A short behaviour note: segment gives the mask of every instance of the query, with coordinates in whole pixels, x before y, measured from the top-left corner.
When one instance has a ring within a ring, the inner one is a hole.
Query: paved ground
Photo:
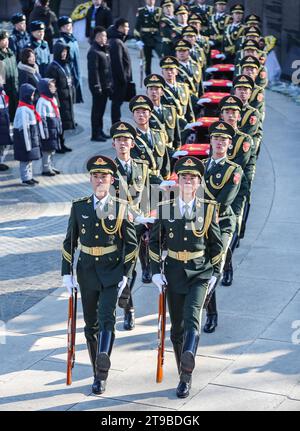
[[[300,271],[299,260],[300,226],[298,218],[299,158],[298,152],[300,107],[292,104],[288,98],[268,91],[264,142],[257,168],[252,209],[246,236],[234,258],[235,276],[232,288],[220,288],[218,292],[220,317],[219,327],[213,335],[202,333],[191,397],[185,401],[176,399],[174,391],[177,381],[171,345],[167,343],[164,382],[158,386],[155,382],[157,296],[155,287],[138,282],[135,288],[137,323],[135,330],[130,333],[123,331],[121,311],[118,311],[117,338],[112,356],[112,368],[105,397],[91,396],[91,370],[84,342],[82,312],[79,308],[76,364],[73,385],[67,388],[65,384],[66,330],[67,297],[62,287],[59,272],[61,243],[65,233],[71,199],[89,193],[85,164],[90,156],[100,151],[112,155],[109,142],[102,144],[89,142],[89,94],[85,94],[86,104],[76,107],[76,116],[81,127],[76,134],[69,134],[67,143],[75,150],[71,154],[57,156],[57,167],[62,169],[63,174],[50,179],[39,177],[40,185],[32,190],[19,185],[17,163],[9,162],[12,168],[8,175],[1,174],[0,241],[0,319],[6,322],[6,331],[0,331],[0,410],[250,410],[300,410],[300,317]],[[107,132],[110,126],[109,116],[106,117]],[[124,108],[124,119],[130,115]],[[37,163],[34,170],[39,173],[40,167]],[[134,73],[138,78],[138,65]]]

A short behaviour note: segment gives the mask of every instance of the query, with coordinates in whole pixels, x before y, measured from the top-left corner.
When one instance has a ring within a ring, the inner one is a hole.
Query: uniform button
[[[187,237],[184,237],[184,241],[187,241]]]
[[[100,237],[97,235],[95,235],[95,238],[98,239]]]
[[[99,223],[96,223],[96,227],[99,227]]]
[[[82,224],[82,227],[85,227],[85,224]]]
[[[97,261],[99,261],[99,258],[97,257],[94,259]]]
[[[206,183],[210,182],[208,181],[210,180],[206,180]]]

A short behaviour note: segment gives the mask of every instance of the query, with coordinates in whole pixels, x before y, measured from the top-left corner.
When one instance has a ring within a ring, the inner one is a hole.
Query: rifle
[[[158,324],[158,348],[157,363],[156,382],[161,383],[163,379],[164,352],[165,348],[165,342],[166,320],[166,291],[167,285],[162,285],[162,291],[159,296]],[[161,226],[159,229],[159,243],[160,257],[161,273],[163,273],[162,251],[161,230]]]
[[[72,382],[72,370],[75,364],[75,349],[76,327],[77,301],[77,289],[75,286],[72,290],[72,294],[69,298],[68,307],[68,313],[67,336],[67,375],[66,384],[71,386]],[[71,262],[70,266],[71,272],[73,278],[73,253],[72,234],[71,236]]]
[[[140,61],[140,88],[143,88],[144,69],[144,52],[143,48],[141,49],[140,50],[140,57],[139,55]]]

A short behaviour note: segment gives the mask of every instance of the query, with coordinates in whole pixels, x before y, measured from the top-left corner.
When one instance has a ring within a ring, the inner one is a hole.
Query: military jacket
[[[164,266],[165,272],[168,282],[172,284],[172,289],[180,293],[184,293],[186,286],[184,285],[186,277],[180,276],[184,272],[188,279],[209,279],[213,273],[218,273],[220,269],[220,264],[223,253],[223,247],[220,230],[217,220],[217,206],[215,201],[205,200],[196,197],[193,212],[188,220],[181,215],[178,198],[170,201],[163,202],[159,205],[158,218],[154,224],[152,230],[149,245],[149,254],[151,261],[152,274],[161,273],[160,266],[161,243],[168,250],[168,254],[165,260]],[[196,253],[194,252],[200,252],[200,256],[184,261],[184,252]],[[176,252],[182,259],[182,261],[170,256],[170,252]]]
[[[216,18],[216,14],[212,14],[210,18],[209,23],[209,35],[210,39],[218,43],[222,43],[225,30],[226,27],[231,23],[232,19],[230,15],[225,14],[218,19]]]
[[[223,40],[223,52],[227,55],[234,56],[237,52],[237,42],[239,38],[240,37],[241,37],[243,33],[245,28],[243,24],[241,23],[237,26],[233,26],[233,24],[230,24],[225,28]]]
[[[71,265],[73,262],[74,252],[77,247],[81,249],[77,265],[77,277],[81,289],[94,290],[99,290],[101,286],[105,287],[115,287],[121,281],[123,276],[128,274],[133,263],[137,257],[137,243],[136,232],[133,224],[127,218],[128,203],[111,196],[108,198],[100,219],[94,209],[94,200],[92,196],[82,198],[73,201],[71,209],[66,237],[63,243],[62,258],[62,275],[71,274]],[[107,247],[111,247],[111,252],[100,255],[99,249],[103,250]]]
[[[203,9],[198,5],[195,5],[190,7],[191,14],[192,13],[196,13],[196,14],[201,16],[202,20],[202,28],[201,32],[206,36],[210,35],[209,34],[209,24],[210,18],[213,14],[214,10],[214,7],[210,5],[206,5]]]
[[[166,134],[166,141],[168,148],[172,149],[176,149],[181,146],[179,122],[175,106],[171,104],[170,105],[166,104],[161,104],[162,111],[160,115],[154,108],[150,120],[150,126],[151,128],[164,130]]]
[[[155,7],[154,13],[150,13],[147,7],[140,7],[136,15],[136,23],[134,33],[134,37],[138,40],[142,40],[146,46],[154,47],[157,42],[161,42],[160,30],[159,25],[161,19],[162,11],[161,7]]]
[[[180,36],[181,32],[177,25],[178,24],[177,19],[176,17],[172,18],[162,15],[160,22],[160,33],[162,40],[162,54],[163,56],[174,55],[174,39],[178,38]]]
[[[202,79],[202,68],[199,63],[191,59],[190,59],[189,63],[189,67],[180,64],[178,72],[179,72],[178,76],[177,77],[178,81],[181,82],[188,84],[189,87],[191,92],[194,96],[198,96],[199,93],[200,83]]]
[[[167,149],[165,138],[165,132],[160,130],[150,129],[151,134],[152,138],[152,144],[148,141],[147,137],[138,130],[137,131],[137,135],[135,141],[135,145],[131,152],[131,157],[136,159],[140,159],[144,161],[148,162],[149,172],[150,184],[160,184],[164,179],[168,179],[170,174],[170,161]]]
[[[263,88],[258,86],[259,85],[255,85],[254,90],[253,88],[252,94],[249,101],[249,105],[258,110],[261,115],[263,116],[265,111],[265,93]]]
[[[165,88],[164,95],[162,99],[162,103],[170,104],[176,106],[177,113],[179,117],[180,121],[180,128],[183,129],[186,124],[186,122],[190,123],[195,121],[195,117],[193,111],[191,99],[191,93],[188,84],[181,82],[176,82],[176,89],[172,88],[166,84]]]

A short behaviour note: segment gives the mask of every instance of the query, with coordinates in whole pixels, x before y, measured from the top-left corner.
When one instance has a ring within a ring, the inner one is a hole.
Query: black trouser
[[[145,66],[145,72],[146,76],[150,75],[151,73],[151,67],[153,52],[153,50],[155,50],[159,58],[161,57],[161,44],[158,43],[158,44],[154,46],[156,47],[144,45]]]
[[[95,137],[99,134],[99,132],[103,130],[103,118],[108,98],[107,95],[94,95],[93,93],[92,98],[92,105],[91,118],[92,136]]]
[[[125,84],[123,88],[117,87],[114,88],[114,92],[112,96],[111,115],[112,126],[116,122],[120,121],[121,117],[121,106],[123,103],[125,98],[127,87]]]

